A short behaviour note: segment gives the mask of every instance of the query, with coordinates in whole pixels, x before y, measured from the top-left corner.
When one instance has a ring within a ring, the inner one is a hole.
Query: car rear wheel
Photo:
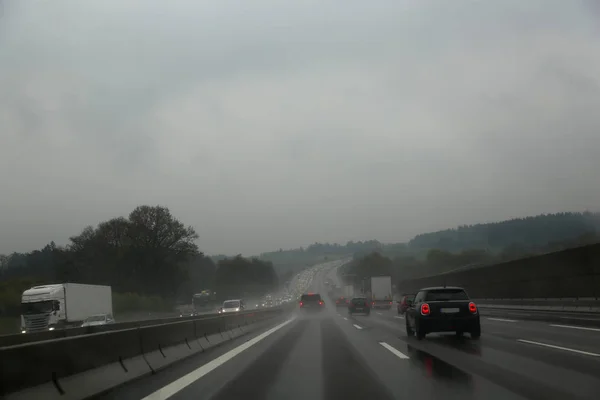
[[[423,340],[421,339],[425,338],[426,334],[424,330],[420,325],[418,322],[416,325],[416,331],[415,329],[416,336],[418,340]]]
[[[481,334],[481,329],[479,325],[470,332],[471,338],[476,340],[480,338]]]
[[[409,336],[409,337],[414,335],[414,332],[410,326],[409,321],[407,320],[405,320],[406,332],[407,336]]]

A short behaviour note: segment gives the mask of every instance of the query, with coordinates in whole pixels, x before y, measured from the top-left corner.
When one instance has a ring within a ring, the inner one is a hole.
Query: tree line
[[[236,297],[259,290],[273,290],[279,283],[272,263],[254,259],[246,259],[239,256],[232,258],[223,258],[216,263],[200,251],[196,242],[198,236],[193,227],[185,225],[173,216],[167,207],[143,205],[135,208],[127,217],[118,217],[102,222],[95,227],[89,226],[71,238],[66,246],[58,246],[53,242],[41,249],[26,253],[16,253],[0,256],[0,315],[17,314],[22,291],[34,285],[62,282],[111,285],[114,293],[128,294],[130,302],[144,303],[156,307],[161,301],[169,304],[190,302],[192,294],[208,289]],[[119,297],[117,303],[123,303]]]
[[[392,257],[388,257],[380,251],[374,251],[366,255],[356,254],[352,262],[342,267],[340,273],[349,282],[360,284],[362,279],[373,276],[388,275],[392,276],[393,282],[408,279],[433,275],[459,269],[500,263],[537,255],[600,242],[600,234],[590,232],[562,241],[552,241],[543,246],[527,247],[521,244],[512,244],[496,254],[486,249],[468,249],[457,252],[452,252],[439,249],[428,249],[423,260],[412,255],[408,254]]]
[[[464,225],[457,228],[422,234],[415,236],[408,244],[410,248],[434,248],[454,252],[469,249],[486,249],[497,252],[510,246],[516,245],[531,249],[547,247],[550,242],[558,244],[581,236],[600,231],[600,213],[584,212],[564,212],[566,213],[546,214],[523,218],[518,218],[500,222],[471,225]]]

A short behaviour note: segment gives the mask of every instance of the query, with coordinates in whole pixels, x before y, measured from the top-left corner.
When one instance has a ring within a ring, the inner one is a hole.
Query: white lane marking
[[[379,344],[385,348],[393,354],[402,359],[408,359],[410,358],[406,355],[402,353],[395,348],[388,344],[384,342],[379,342]]]
[[[380,315],[384,315],[382,313],[378,312],[376,312],[376,314]]]
[[[400,319],[404,319],[404,316],[394,316],[394,318]]]
[[[556,327],[565,328],[576,329],[593,331],[597,331],[600,332],[600,329],[596,328],[583,327],[579,326],[560,325],[556,324],[552,324],[549,326]]]
[[[223,364],[262,340],[295,320],[291,319],[285,322],[280,324],[256,337],[224,354],[182,377],[174,381],[142,399],[143,400],[164,400],[169,398]]]
[[[349,318],[343,317],[343,319],[347,321],[348,319]]]
[[[353,324],[353,326],[357,329],[361,330],[364,329],[360,326],[356,324]]]
[[[600,357],[600,354],[593,353],[564,347],[538,342],[530,341],[529,340],[517,339],[517,341],[524,343],[532,344],[556,349],[568,351],[577,353],[596,357]]]
[[[486,319],[490,320],[504,322],[511,322],[513,323],[518,321],[516,320],[505,319],[497,318],[489,318],[489,317]]]

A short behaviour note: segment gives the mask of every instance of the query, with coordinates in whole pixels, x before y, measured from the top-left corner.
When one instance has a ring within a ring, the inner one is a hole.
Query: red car
[[[415,295],[413,294],[406,294],[408,295],[403,295],[402,300],[397,302],[397,311],[399,315],[403,315],[407,310],[409,307],[409,302],[413,303]]]
[[[344,306],[348,306],[349,302],[349,300],[342,296],[340,296],[340,297],[336,299],[336,307]]]

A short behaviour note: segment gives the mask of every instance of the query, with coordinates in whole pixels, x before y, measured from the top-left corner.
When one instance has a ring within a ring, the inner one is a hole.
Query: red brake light
[[[304,306],[303,305],[303,302],[302,301],[299,303],[300,307]]]
[[[320,305],[323,305],[324,303],[321,299],[319,302]]]
[[[370,304],[375,305],[375,302],[374,301]]]
[[[477,307],[475,303],[474,302],[470,302],[469,305],[469,311],[474,314],[477,313]]]
[[[390,300],[389,304],[392,305],[392,302]]]
[[[424,315],[429,315],[430,313],[430,308],[428,304],[427,303],[423,303],[421,306],[421,314]]]

